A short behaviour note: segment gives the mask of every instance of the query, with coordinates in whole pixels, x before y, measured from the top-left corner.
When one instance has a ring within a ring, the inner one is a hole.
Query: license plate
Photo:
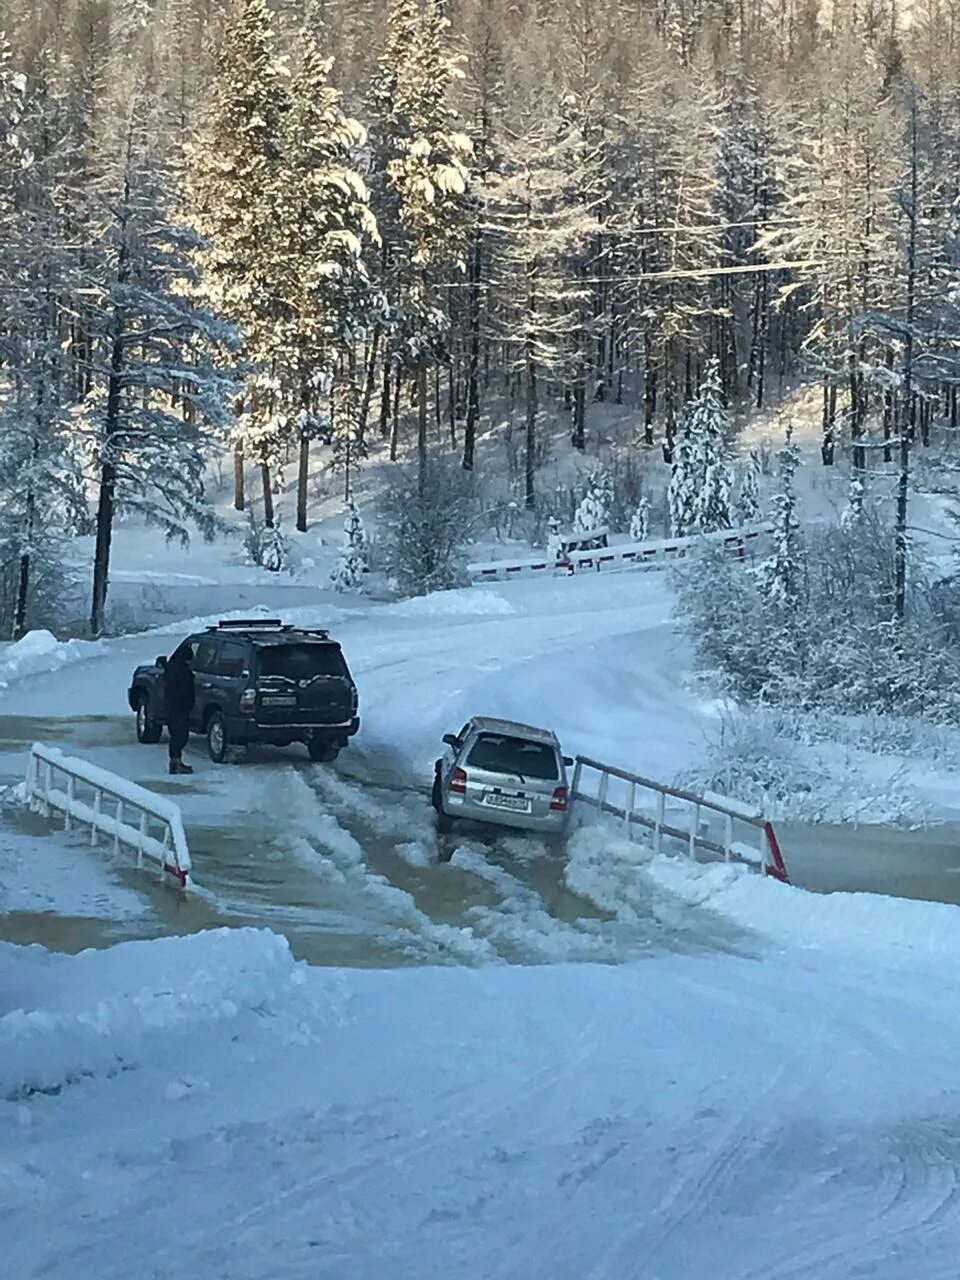
[[[297,706],[297,700],[295,695],[275,695],[273,696],[262,696],[261,701],[263,706]]]
[[[529,802],[522,798],[492,793],[487,793],[483,802],[489,806],[519,812],[529,812],[530,807]]]

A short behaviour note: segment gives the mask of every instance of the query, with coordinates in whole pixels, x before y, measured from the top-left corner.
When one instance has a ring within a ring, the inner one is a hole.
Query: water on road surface
[[[441,865],[427,793],[400,757],[345,752],[334,769],[309,765],[296,750],[256,752],[234,768],[202,764],[194,778],[172,780],[162,775],[163,748],[136,748],[129,718],[100,716],[67,720],[0,716],[0,786],[21,777],[25,747],[33,740],[48,740],[108,768],[147,771],[138,780],[160,794],[176,795],[183,804],[194,866],[195,890],[184,896],[148,870],[137,871],[128,852],[89,848],[85,840],[60,834],[60,825],[7,805],[0,813],[0,832],[73,843],[78,862],[89,858],[143,908],[122,915],[25,910],[0,913],[0,937],[66,951],[221,926],[265,926],[286,935],[296,956],[316,964],[358,967],[430,964],[535,963],[590,960],[612,964],[663,949],[749,948],[748,942],[706,910],[689,909],[689,918],[663,923],[652,899],[648,910],[620,920],[565,884],[566,848],[505,832],[466,827],[453,838],[453,860]],[[819,892],[854,891],[884,893],[960,904],[960,828],[940,827],[919,831],[777,824],[794,884]]]

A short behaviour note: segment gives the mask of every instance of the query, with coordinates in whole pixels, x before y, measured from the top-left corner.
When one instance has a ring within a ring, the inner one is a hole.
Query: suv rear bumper
[[[231,721],[228,726],[231,738],[236,743],[261,743],[283,745],[293,742],[306,742],[310,740],[341,742],[358,732],[360,725],[359,717],[354,717],[350,720],[338,723],[277,723],[265,724],[241,718]]]

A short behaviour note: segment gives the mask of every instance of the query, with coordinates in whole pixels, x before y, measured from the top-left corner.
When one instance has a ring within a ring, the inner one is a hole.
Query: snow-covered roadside
[[[941,943],[929,956],[872,952],[869,965],[845,967],[832,949],[785,947],[781,957],[672,956],[612,969],[593,965],[385,972],[309,970],[292,962],[283,941],[267,933],[218,932],[67,957],[0,946],[5,981],[0,996],[0,1209],[17,1227],[4,1244],[11,1276],[119,1280],[148,1266],[162,1280],[353,1278],[619,1280],[632,1274],[677,1280],[708,1273],[720,1280],[847,1280],[856,1273],[878,1280],[954,1280],[959,1242],[956,1061],[960,1040],[955,1017],[957,942],[930,907],[917,908]],[[763,884],[743,881],[747,914],[768,916]]]

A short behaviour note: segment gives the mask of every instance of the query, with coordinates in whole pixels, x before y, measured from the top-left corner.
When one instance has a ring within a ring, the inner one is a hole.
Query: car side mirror
[[[574,758],[567,756],[563,756],[563,763],[565,767],[574,766],[575,762]]]
[[[165,668],[167,664],[167,658],[163,655],[159,655],[156,660],[156,665],[161,668]]]
[[[455,734],[449,733],[445,733],[442,738],[443,743],[452,747],[458,747],[458,740]]]

